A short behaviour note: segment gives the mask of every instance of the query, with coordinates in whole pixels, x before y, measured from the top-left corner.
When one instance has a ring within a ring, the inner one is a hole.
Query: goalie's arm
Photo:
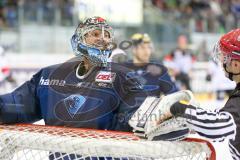
[[[13,123],[29,123],[37,121],[41,119],[41,111],[39,105],[38,99],[36,95],[36,85],[38,81],[39,73],[36,73],[31,80],[26,82],[12,92],[8,94],[0,95],[0,123],[8,124]]]
[[[204,136],[204,137],[216,140],[222,140],[225,138],[234,139],[236,134],[236,125],[232,115],[228,112],[215,110],[216,111],[205,110],[201,108],[196,107],[192,105],[189,105],[178,102],[177,102],[171,106],[170,111],[173,116],[178,116],[182,117],[187,118],[187,122],[190,124],[192,129],[196,131],[199,135]]]

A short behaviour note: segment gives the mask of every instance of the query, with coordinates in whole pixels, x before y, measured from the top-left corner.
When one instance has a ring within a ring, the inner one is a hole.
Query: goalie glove
[[[140,131],[145,133],[145,135],[154,135],[151,133],[155,134],[154,130],[159,127],[158,123],[163,121],[172,117],[172,115],[170,111],[170,107],[175,103],[182,100],[187,102],[191,104],[195,103],[194,100],[192,92],[187,90],[183,90],[183,91],[176,92],[160,98],[152,97],[147,97],[140,107],[139,108],[133,115],[129,121],[129,125],[133,127],[134,131]]]

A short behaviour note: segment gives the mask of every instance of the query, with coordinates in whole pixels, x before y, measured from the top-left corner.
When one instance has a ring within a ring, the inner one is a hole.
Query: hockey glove
[[[174,93],[160,98],[152,97],[147,97],[145,100],[129,121],[130,126],[132,126],[135,132],[137,131],[141,131],[145,133],[149,138],[150,136],[152,140],[152,136],[155,136],[155,130],[159,128],[159,124],[167,119],[171,118],[173,116],[170,111],[170,107],[175,103],[183,100],[192,103],[193,100],[194,102],[193,96],[191,91],[185,90],[183,91],[176,92]],[[173,124],[171,125],[175,124],[177,123],[171,123]],[[178,122],[180,121],[176,121],[174,122]],[[161,129],[161,124],[160,127]]]

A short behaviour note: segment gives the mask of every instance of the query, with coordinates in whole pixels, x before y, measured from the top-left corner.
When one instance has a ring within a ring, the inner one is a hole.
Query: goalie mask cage
[[[131,133],[99,130],[70,128],[62,127],[57,127],[34,125],[0,125],[0,160],[143,160],[152,159],[183,160],[215,160],[215,152],[213,147],[208,141],[197,139],[189,139],[182,141],[168,142],[170,141],[149,141],[141,139]]]

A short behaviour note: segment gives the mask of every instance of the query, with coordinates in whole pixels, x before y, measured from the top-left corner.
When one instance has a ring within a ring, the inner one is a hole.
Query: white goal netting
[[[183,160],[215,160],[215,151],[209,142],[197,139],[189,139],[185,141],[178,141],[174,142],[164,141],[149,141],[141,139],[131,133],[103,131],[88,129],[81,129],[61,127],[54,127],[34,125],[0,125],[0,160],[114,160],[141,160],[152,159]]]

